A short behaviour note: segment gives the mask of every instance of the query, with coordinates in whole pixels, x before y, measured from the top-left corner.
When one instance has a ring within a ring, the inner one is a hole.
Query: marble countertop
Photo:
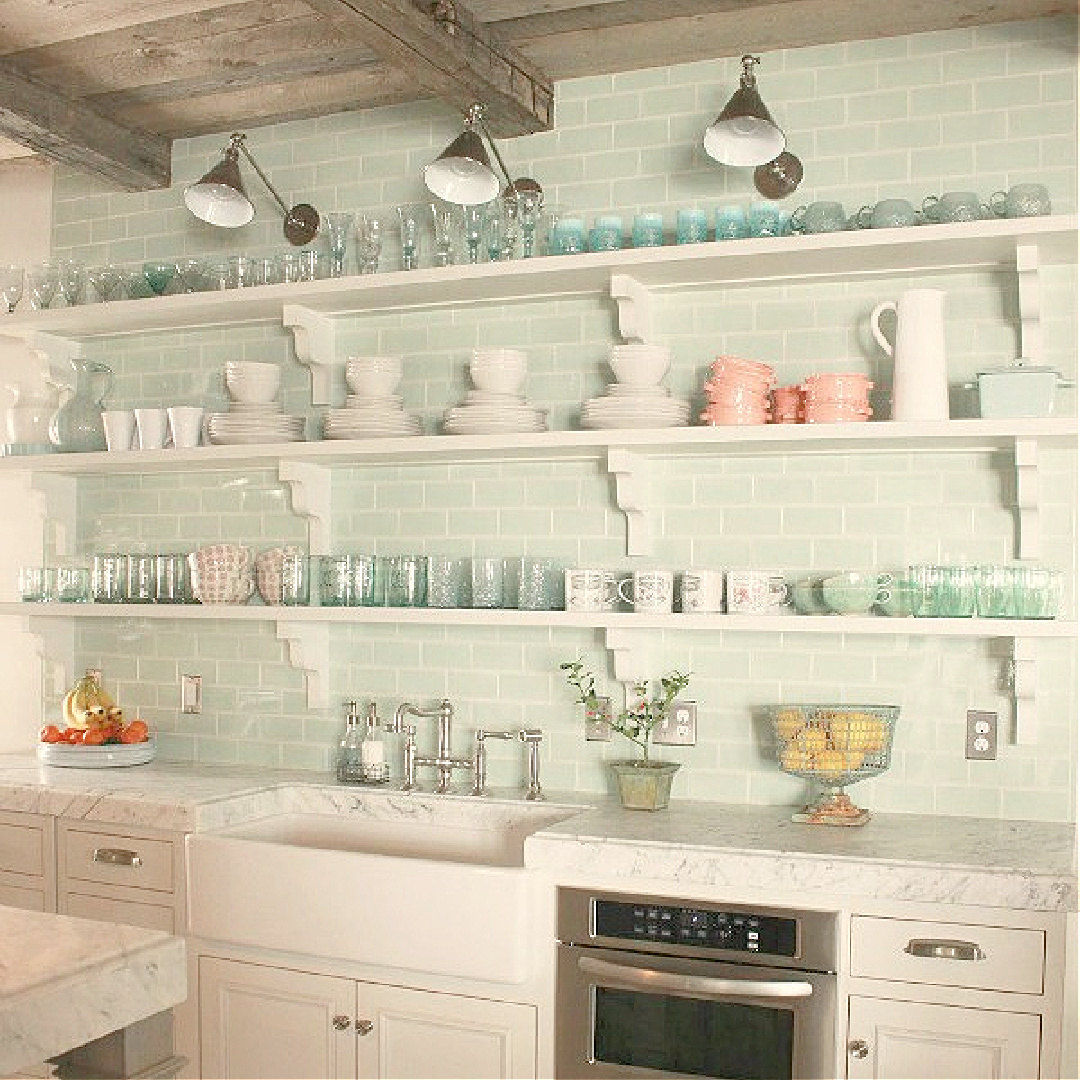
[[[120,1029],[176,1005],[188,996],[184,940],[166,933],[98,921],[0,906],[0,1075],[25,1068]]]
[[[608,796],[548,792],[549,802],[575,808],[565,820],[538,830],[526,843],[526,864],[568,878],[613,882],[638,878],[706,889],[875,898],[1050,911],[1077,910],[1076,828],[1067,824],[880,813],[860,828],[836,828],[791,823],[790,809],[677,800],[663,812],[624,811]],[[282,811],[412,817],[434,797],[405,795],[395,790],[342,786],[311,772],[153,762],[142,766],[93,770],[41,766],[32,753],[0,754],[0,809],[50,814],[69,819],[187,832],[218,828]],[[461,821],[501,800],[440,796]],[[521,793],[506,793],[522,805]]]

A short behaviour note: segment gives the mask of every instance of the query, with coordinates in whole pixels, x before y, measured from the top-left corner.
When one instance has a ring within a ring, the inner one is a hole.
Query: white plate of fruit
[[[62,706],[63,725],[49,724],[42,728],[37,750],[38,759],[45,764],[68,767],[99,768],[137,765],[151,761],[155,757],[156,746],[145,722],[138,718],[126,721],[122,711],[102,686],[96,673],[88,672],[64,698]]]

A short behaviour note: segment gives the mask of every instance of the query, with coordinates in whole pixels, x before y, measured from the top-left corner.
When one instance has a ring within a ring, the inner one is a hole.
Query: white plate
[[[345,408],[351,411],[358,409],[376,408],[390,410],[397,410],[401,408],[404,398],[400,395],[364,396],[351,394],[346,395]]]
[[[274,433],[244,432],[209,432],[209,438],[212,445],[256,445],[264,443],[276,443],[305,441],[305,435],[301,432],[288,434]]]
[[[687,418],[665,418],[654,413],[648,416],[625,416],[621,415],[603,416],[582,416],[581,422],[583,428],[594,429],[619,429],[644,427],[650,428],[689,426]]]
[[[93,746],[72,745],[61,743],[38,743],[37,756],[43,764],[64,767],[89,768],[104,768],[129,766],[147,763],[154,758],[156,751],[156,741],[152,738],[142,743]]]
[[[279,401],[271,403],[253,403],[233,402],[229,403],[229,410],[227,414],[215,413],[211,416],[233,415],[246,416],[271,416],[283,413],[283,404]]]
[[[324,432],[324,439],[328,440],[339,441],[355,439],[368,439],[394,437],[414,437],[423,435],[422,430],[414,429],[392,430],[394,431],[366,429],[358,429],[354,430],[337,430]]]

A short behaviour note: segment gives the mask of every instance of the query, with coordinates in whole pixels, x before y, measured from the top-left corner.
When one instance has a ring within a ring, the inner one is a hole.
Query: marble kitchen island
[[[166,933],[110,923],[0,906],[0,1075],[27,1068],[162,1013],[187,998],[187,982],[184,940]]]

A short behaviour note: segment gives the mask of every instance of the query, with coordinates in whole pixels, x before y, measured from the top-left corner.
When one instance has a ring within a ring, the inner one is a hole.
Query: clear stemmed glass
[[[118,299],[122,294],[125,278],[123,271],[115,266],[107,265],[91,269],[88,274],[92,286],[99,299],[104,302]]]
[[[420,234],[419,221],[419,207],[409,205],[396,207],[399,219],[401,246],[401,268],[405,270],[417,269],[419,255]]]
[[[177,265],[177,272],[181,289],[186,293],[191,293],[199,291],[205,288],[205,280],[206,266],[203,260],[196,258],[190,258],[179,261]]]
[[[484,224],[484,244],[490,261],[505,261],[514,257],[517,242],[518,228],[518,201],[516,195],[504,195],[486,204]]]
[[[377,272],[382,245],[382,223],[378,216],[365,214],[360,216],[356,229],[358,253],[361,274],[369,274]]]
[[[522,240],[522,255],[526,258],[532,257],[536,254],[535,245],[537,224],[540,212],[543,206],[543,192],[531,190],[518,191],[517,196],[518,216],[521,224]]]
[[[463,232],[468,254],[468,261],[472,264],[478,263],[485,213],[484,205],[466,205],[461,207]]]
[[[159,296],[164,294],[178,273],[178,268],[176,264],[168,261],[154,261],[144,263],[142,269],[142,275],[153,294]]]
[[[68,259],[57,262],[58,278],[58,291],[67,306],[75,306],[83,302],[83,293],[85,274],[82,264],[73,260]]]
[[[355,218],[353,212],[332,212],[325,215],[329,248],[330,260],[329,273],[331,277],[344,277],[346,265],[348,242]]]
[[[454,209],[452,205],[440,202],[430,204],[434,235],[434,262],[436,266],[443,267],[454,264]]]
[[[27,274],[27,281],[31,305],[38,310],[49,309],[58,291],[59,279],[57,268],[52,263],[34,266]]]
[[[7,266],[0,268],[0,291],[7,306],[8,314],[13,313],[23,293],[25,271],[21,266]]]

